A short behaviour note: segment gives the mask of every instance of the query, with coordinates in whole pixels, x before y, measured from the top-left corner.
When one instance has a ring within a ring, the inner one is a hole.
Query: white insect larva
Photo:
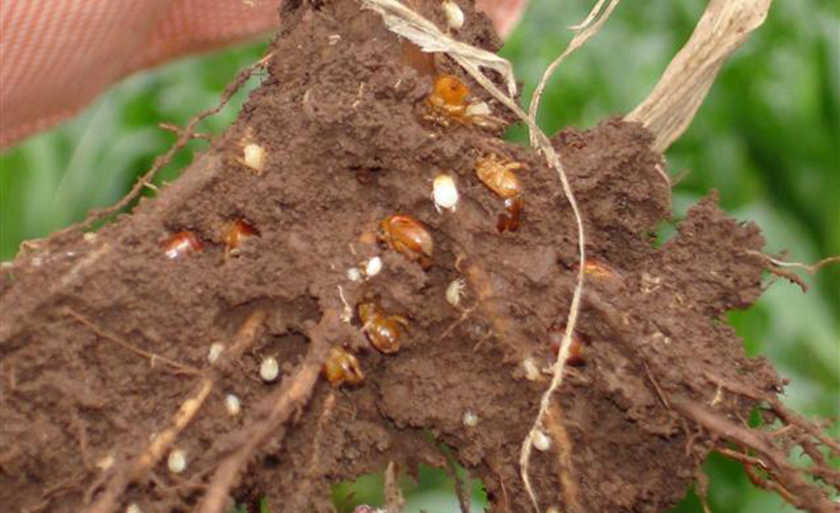
[[[94,465],[102,471],[106,471],[112,467],[116,461],[115,457],[111,453],[96,462]]]
[[[212,344],[209,351],[208,356],[208,361],[212,364],[216,362],[221,355],[225,348],[224,344],[218,342]]]
[[[472,428],[477,426],[479,421],[479,417],[475,413],[470,410],[465,410],[463,414],[462,421],[464,426]]]
[[[171,451],[168,458],[168,469],[173,473],[177,474],[182,472],[186,469],[187,465],[187,461],[186,452],[180,449],[176,449]]]
[[[239,399],[236,395],[232,394],[228,394],[225,399],[225,405],[228,412],[231,416],[235,417],[240,413],[241,409],[241,403]]]
[[[545,433],[540,430],[537,430],[534,435],[532,442],[533,447],[538,450],[544,452],[549,450],[551,446],[551,440]]]
[[[465,111],[466,117],[485,117],[491,115],[491,110],[489,106],[486,102],[482,101],[481,102],[473,103],[468,105]]]
[[[135,503],[132,503],[127,506],[125,513],[142,513],[142,511],[139,506]]]
[[[251,143],[246,145],[245,146],[243,152],[243,161],[247,166],[260,173],[265,169],[266,159],[266,152],[264,148],[257,144]]]
[[[361,272],[358,268],[354,267],[348,269],[346,273],[347,277],[350,281],[356,282],[360,280],[361,278]]]
[[[372,258],[368,260],[365,269],[365,273],[368,278],[372,277],[378,274],[382,270],[383,264],[381,258],[377,256]]]
[[[277,361],[274,357],[269,357],[264,359],[261,363],[259,372],[262,379],[266,382],[271,382],[275,380],[279,375],[279,365]]]
[[[522,362],[523,370],[524,368],[525,378],[530,381],[537,381],[540,377],[540,371],[536,363],[532,357],[526,357]]]
[[[452,281],[448,286],[445,295],[447,301],[452,305],[457,307],[460,303],[461,298],[464,296],[464,290],[466,285],[463,279],[459,278]]]
[[[442,3],[442,8],[446,17],[448,25],[453,29],[457,30],[463,26],[465,18],[463,12],[457,3],[451,0],[444,0]]]
[[[432,197],[439,213],[443,208],[455,212],[459,198],[459,194],[454,180],[451,176],[444,174],[440,174],[433,180],[433,190]]]

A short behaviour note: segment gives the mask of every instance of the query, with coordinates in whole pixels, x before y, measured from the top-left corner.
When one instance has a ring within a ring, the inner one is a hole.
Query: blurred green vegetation
[[[725,67],[688,132],[666,154],[672,175],[688,173],[675,189],[675,218],[712,189],[720,191],[721,205],[740,219],[761,225],[770,251],[788,250],[793,261],[812,262],[840,251],[840,3],[805,0],[798,2],[775,2],[768,21]],[[70,122],[26,141],[0,156],[0,261],[13,258],[22,240],[40,237],[82,218],[88,209],[114,203],[175,137],[156,126],[162,122],[184,125],[190,116],[215,104],[223,87],[237,71],[262,56],[264,41],[210,55],[187,59],[126,79]],[[686,40],[706,3],[699,0],[665,0],[656,2],[621,4],[600,33],[562,66],[550,84],[543,99],[540,123],[549,133],[569,124],[588,128],[607,116],[629,112],[651,89],[670,58]],[[752,310],[732,313],[728,319],[744,338],[748,354],[768,356],[792,383],[786,390],[786,403],[805,414],[840,418],[840,270],[836,265],[807,280],[814,286],[807,295],[789,283],[776,281]],[[567,27],[581,20],[592,2],[534,1],[502,53],[514,63],[527,100],[545,68],[571,38]],[[711,477],[711,507],[717,513],[791,511],[776,497],[752,488],[738,465],[713,456],[705,467]],[[218,133],[233,120],[245,94],[241,92],[227,109],[203,124],[204,133]],[[172,180],[192,158],[185,150],[157,180]],[[418,491],[444,494],[441,478],[423,475]],[[691,493],[675,512],[701,512],[698,500]],[[356,491],[360,497],[380,484],[374,480]],[[441,511],[440,506],[424,503],[429,512]]]

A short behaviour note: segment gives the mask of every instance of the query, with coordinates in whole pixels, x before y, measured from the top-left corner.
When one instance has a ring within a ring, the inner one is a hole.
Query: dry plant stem
[[[570,55],[584,44],[589,39],[598,33],[617,5],[621,0],[611,0],[604,10],[604,5],[607,0],[599,0],[582,23],[572,27],[575,33],[571,41],[563,53],[552,62],[545,71],[533,94],[529,108],[529,116],[532,120],[536,121],[542,94],[547,83],[558,67]],[[531,131],[531,146],[537,146],[535,134]]]
[[[778,267],[800,269],[805,271],[811,274],[815,274],[824,267],[830,265],[840,263],[840,256],[834,256],[825,258],[812,265],[796,262],[787,262],[770,256],[761,252],[749,250],[748,253],[762,258],[771,264]]]
[[[330,345],[330,332],[341,322],[338,311],[328,310],[324,314],[320,323],[309,332],[310,348],[298,371],[293,375],[284,379],[280,387],[269,399],[270,409],[265,417],[250,422],[242,432],[247,432],[251,435],[236,449],[220,463],[197,510],[200,513],[224,513],[228,496],[257,447],[272,434],[276,434],[279,427],[289,419],[296,410],[308,401],[317,381],[320,370]]]
[[[829,513],[835,510],[830,500],[824,496],[820,488],[805,481],[800,473],[786,461],[786,456],[774,446],[766,441],[758,434],[747,428],[742,427],[720,416],[708,411],[703,407],[692,401],[679,397],[671,396],[670,401],[673,408],[682,415],[697,423],[705,429],[734,443],[748,447],[762,456],[772,470],[772,474],[780,486],[789,491],[792,499],[791,504],[799,508],[803,508],[816,513]]]
[[[584,262],[586,241],[581,213],[560,159],[549,140],[532,118],[524,112],[514,99],[514,89],[509,85],[513,75],[504,75],[508,83],[509,95],[503,94],[488,77],[481,72],[480,68],[501,59],[494,54],[453,40],[444,34],[433,24],[418,14],[393,0],[363,0],[363,6],[380,13],[387,28],[409,39],[424,51],[444,53],[453,59],[496,99],[508,108],[529,128],[531,139],[542,153],[549,166],[557,172],[565,196],[571,205],[577,226],[579,262]],[[583,265],[579,265],[577,280],[566,325],[566,330],[553,369],[553,377],[550,385],[541,398],[540,408],[533,425],[522,445],[520,456],[521,477],[536,511],[541,511],[528,474],[532,443],[550,406],[552,394],[562,385],[564,371],[571,347],[572,338],[576,325],[584,283]]]
[[[384,484],[385,508],[388,513],[402,513],[404,509],[405,501],[399,486],[399,467],[394,461],[390,461],[387,466],[384,475]]]
[[[156,158],[152,166],[135,184],[126,196],[112,206],[102,209],[92,209],[83,221],[72,225],[56,233],[53,237],[59,237],[67,233],[83,230],[90,227],[93,223],[120,211],[138,197],[140,191],[152,181],[157,173],[172,160],[176,153],[195,137],[195,128],[203,120],[220,112],[227,104],[233,96],[253,74],[256,70],[264,67],[272,55],[268,54],[255,63],[240,71],[232,82],[227,85],[221,96],[219,103],[214,107],[201,112],[190,119],[185,127],[176,131],[178,135],[176,140],[166,153]]]
[[[625,117],[627,121],[640,122],[655,135],[654,149],[662,154],[687,129],[713,83],[717,74],[727,58],[745,42],[750,33],[759,27],[765,19],[772,0],[711,0],[690,39],[670,63],[658,83],[648,97]]]
[[[187,365],[180,363],[157,354],[140,349],[124,341],[117,337],[106,332],[81,315],[74,311],[68,307],[64,310],[68,315],[83,324],[95,334],[100,337],[116,344],[131,352],[150,360],[150,366],[154,366],[154,362],[158,360],[186,374],[199,374],[198,370]]]
[[[146,476],[196,415],[215,386],[216,378],[208,371],[198,384],[194,393],[182,403],[173,420],[172,426],[156,436],[144,451],[125,468],[117,470],[108,483],[101,497],[88,509],[86,513],[107,513],[113,510],[128,485]],[[240,355],[256,338],[257,328],[265,318],[265,311],[259,310],[249,316],[235,336],[233,348],[237,348],[238,352],[231,351],[227,358]]]

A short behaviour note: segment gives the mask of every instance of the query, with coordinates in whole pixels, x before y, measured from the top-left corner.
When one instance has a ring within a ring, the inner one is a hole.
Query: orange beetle
[[[522,187],[515,171],[523,167],[521,163],[501,159],[494,154],[478,159],[475,165],[475,170],[479,179],[486,187],[505,200],[505,213],[499,215],[497,222],[497,228],[499,232],[510,231],[516,231],[519,227],[521,215],[524,208],[524,201],[522,197]]]
[[[500,197],[504,199],[508,199],[521,195],[522,189],[518,178],[515,171],[523,167],[521,163],[501,159],[494,154],[490,154],[489,156],[478,159],[475,165],[475,170],[478,177],[481,182]]]
[[[230,224],[224,236],[225,248],[225,254],[226,258],[238,256],[242,244],[249,238],[255,236],[260,236],[259,231],[252,225],[241,219],[237,219]]]
[[[361,384],[364,379],[364,374],[356,357],[347,351],[339,347],[332,347],[329,352],[326,360],[322,368],[322,372],[326,378],[333,387],[338,387],[344,384],[355,386]]]
[[[203,251],[204,245],[198,237],[192,231],[181,231],[176,233],[161,243],[161,247],[166,257],[173,260],[182,258],[193,252],[199,252]]]
[[[602,261],[592,258],[588,258],[584,264],[584,273],[589,276],[597,280],[607,280],[615,277],[616,273],[612,268]]]
[[[441,75],[434,81],[432,93],[427,98],[427,103],[431,108],[449,116],[457,118],[462,117],[466,110],[467,105],[466,98],[469,93],[468,87],[457,77],[453,75]]]
[[[409,215],[397,214],[388,217],[382,221],[380,238],[392,249],[402,254],[412,261],[417,261],[424,269],[428,269],[431,265],[431,258],[434,246],[431,234],[419,221]]]
[[[381,307],[373,301],[368,301],[359,304],[358,308],[359,316],[363,325],[362,328],[372,345],[381,352],[387,354],[393,353],[399,351],[399,339],[401,335],[401,325],[403,328],[408,326],[408,321],[405,317],[397,315],[387,315]]]
[[[522,211],[524,208],[524,201],[521,196],[505,199],[505,212],[498,215],[497,222],[497,229],[500,233],[506,230],[513,232],[517,230],[519,226]]]
[[[571,344],[567,360],[567,364],[574,366],[582,366],[585,362],[583,355],[583,339],[576,331],[572,336]],[[549,338],[551,343],[551,347],[555,355],[559,353],[566,328],[565,326],[556,326],[549,331]]]

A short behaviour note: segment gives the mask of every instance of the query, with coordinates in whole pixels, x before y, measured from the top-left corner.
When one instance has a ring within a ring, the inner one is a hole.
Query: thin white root
[[[432,23],[395,0],[362,0],[363,6],[380,14],[387,28],[417,44],[424,52],[439,52],[450,56],[497,100],[507,107],[528,126],[534,145],[540,149],[549,166],[555,169],[561,182],[564,194],[572,208],[578,231],[578,254],[580,262],[585,262],[585,235],[581,213],[561,162],[550,141],[533,119],[515,101],[515,83],[510,63],[494,54],[454,40],[445,35]],[[564,336],[553,370],[554,375],[550,386],[543,395],[539,412],[529,434],[523,442],[520,456],[521,478],[536,511],[541,511],[528,474],[532,442],[550,406],[550,398],[562,383],[563,377],[580,308],[580,302],[584,285],[584,266],[580,264]],[[480,67],[489,67],[502,73],[508,86],[508,95],[504,94],[489,78],[480,71]]]
[[[605,0],[599,0],[590,12],[584,21],[577,25],[570,27],[575,32],[574,36],[563,53],[550,64],[545,71],[532,97],[529,109],[529,116],[536,121],[539,106],[543,91],[549,80],[561,63],[570,55],[579,48],[589,39],[598,33],[600,29],[610,16],[621,0],[612,0],[604,9]],[[538,146],[533,132],[531,132],[531,146]]]

